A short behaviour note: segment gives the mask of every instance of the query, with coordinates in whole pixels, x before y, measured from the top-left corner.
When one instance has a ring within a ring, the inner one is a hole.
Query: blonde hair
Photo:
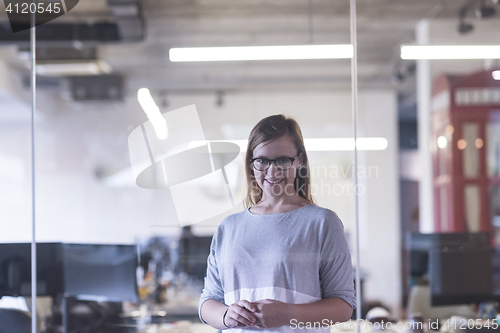
[[[258,203],[262,198],[262,190],[258,185],[255,178],[254,171],[249,161],[253,158],[253,150],[261,143],[275,140],[283,136],[288,135],[294,144],[297,151],[297,155],[301,155],[302,166],[298,169],[294,183],[295,191],[303,198],[313,204],[314,200],[311,194],[308,158],[305,148],[303,138],[299,124],[292,118],[280,114],[267,117],[259,121],[252,130],[249,137],[246,154],[245,168],[247,183],[247,193],[244,202],[245,207],[248,208]]]

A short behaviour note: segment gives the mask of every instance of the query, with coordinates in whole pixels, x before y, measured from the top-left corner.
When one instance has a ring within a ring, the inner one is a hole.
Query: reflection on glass
[[[484,146],[484,142],[483,139],[479,138],[477,138],[475,144],[476,144],[476,148],[479,149],[480,149]]]
[[[478,185],[466,185],[464,189],[464,194],[465,206],[464,204],[466,223],[468,232],[480,232],[480,191]]]
[[[447,141],[446,137],[440,136],[438,139],[438,147],[441,149],[438,149],[438,155],[439,171],[439,175],[446,175],[447,173],[447,161],[446,161],[448,153],[447,145]],[[440,139],[443,138],[444,140]]]
[[[446,148],[447,144],[447,140],[445,136],[439,136],[437,142],[439,148],[442,149]]]
[[[127,310],[146,331],[151,318],[151,310],[164,307],[186,307],[199,299],[200,278],[194,282],[190,262],[204,256],[186,251],[182,244],[179,212],[185,212],[184,224],[195,222],[194,217],[208,213],[200,207],[200,202],[211,201],[211,209],[232,203],[227,190],[233,185],[242,190],[245,182],[238,182],[243,166],[216,179],[214,185],[209,181],[182,181],[189,201],[177,208],[178,191],[170,176],[168,187],[156,190],[139,188],[134,177],[127,139],[136,127],[142,140],[140,148],[146,161],[159,157],[159,146],[179,153],[194,140],[192,127],[203,127],[203,141],[245,141],[256,121],[271,114],[284,112],[304,123],[304,138],[313,140],[350,138],[352,129],[350,105],[351,83],[349,60],[330,60],[194,63],[171,62],[168,57],[170,47],[273,45],[349,43],[347,2],[317,1],[299,1],[287,9],[288,2],[250,2],[243,4],[220,2],[212,6],[206,1],[151,1],[129,0],[126,6],[118,6],[116,1],[88,1],[100,6],[79,5],[77,14],[67,13],[63,23],[71,31],[78,26],[79,36],[63,41],[55,40],[65,35],[53,30],[54,45],[43,45],[37,55],[60,66],[80,58],[112,64],[114,77],[123,80],[123,88],[103,75],[62,78],[40,76],[38,95],[41,119],[45,120],[37,135],[39,239],[91,243],[145,243],[140,253],[141,270],[137,273],[144,304],[131,304]],[[361,86],[359,127],[361,139],[383,136],[391,143],[387,149],[376,152],[359,151],[360,171],[352,165],[352,151],[314,152],[310,160],[318,204],[334,209],[344,221],[354,221],[352,175],[358,173],[363,194],[359,202],[361,245],[357,271],[366,272],[366,290],[361,290],[365,301],[376,301],[391,308],[395,317],[402,313],[409,292],[398,290],[405,280],[401,268],[409,263],[400,254],[405,231],[456,231],[455,220],[466,220],[469,231],[479,230],[487,186],[477,180],[484,172],[478,149],[488,149],[487,165],[490,178],[490,215],[500,243],[500,117],[493,120],[486,137],[477,118],[462,126],[458,118],[468,110],[464,107],[488,100],[479,91],[496,93],[492,101],[499,101],[497,92],[474,87],[462,105],[455,105],[452,87],[437,101],[446,118],[435,117],[428,125],[421,122],[423,98],[416,88],[430,87],[437,74],[465,75],[482,69],[482,61],[431,61],[429,66],[401,60],[389,65],[394,48],[398,49],[400,39],[394,35],[407,36],[417,43],[458,45],[466,42],[457,31],[457,14],[463,3],[447,0],[442,12],[435,11],[436,3],[412,1],[402,6],[382,5],[374,11],[372,3],[359,1],[361,15],[359,81]],[[0,240],[8,242],[27,242],[30,238],[30,155],[26,143],[29,136],[29,121],[15,120],[15,126],[0,121]],[[3,78],[19,78],[27,72],[20,62],[24,47],[11,45],[0,51],[0,71],[16,70]],[[431,183],[432,169],[424,167],[430,157],[439,176],[434,187],[442,230],[433,230],[433,199],[419,200],[419,186],[427,177]],[[0,83],[0,115],[10,118],[25,112],[6,99],[3,89],[20,96],[28,93],[7,79]],[[193,242],[203,250],[210,250],[209,240],[222,218],[216,217],[193,226]],[[471,44],[494,43],[499,36],[493,21],[477,20],[474,34],[466,36]],[[172,110],[196,104],[199,114],[196,121],[177,126],[174,122],[154,121],[162,114],[173,116]],[[437,149],[437,158],[421,154],[429,145],[417,147],[417,121],[421,127],[433,124],[433,148]],[[76,38],[108,26],[121,33],[108,43]],[[432,10],[437,18],[421,22],[414,35],[402,21],[417,22]],[[148,103],[144,113],[136,96],[140,87],[149,89]],[[127,28],[119,12],[126,9],[134,16],[125,18],[128,23],[141,22],[138,29]],[[400,177],[395,162],[400,157],[405,157],[402,167],[406,178]],[[153,241],[153,237],[173,237],[172,245]],[[169,174],[162,168],[148,175],[152,179]],[[399,144],[394,125],[405,124]],[[454,200],[453,187],[464,201],[462,209]],[[452,175],[454,164],[462,164],[465,171]],[[211,171],[218,160],[212,155],[207,164]],[[346,223],[345,230],[353,236],[354,223]],[[151,128],[142,126],[147,120],[151,118]],[[405,184],[404,191],[398,192],[398,183]],[[122,102],[114,101],[114,96],[123,96]],[[195,305],[194,320],[198,320]]]
[[[446,134],[448,135],[452,135],[454,132],[454,127],[451,125],[447,125],[445,129]]]
[[[466,143],[463,149],[463,166],[464,176],[470,178],[477,177],[479,170],[479,155],[478,150],[475,143],[478,138],[479,131],[479,127],[478,123],[468,122],[463,124],[463,139]]]
[[[466,148],[467,144],[467,143],[464,139],[460,139],[459,141],[458,139],[457,145],[458,149],[463,150]]]
[[[489,177],[500,177],[500,122],[493,122],[488,124],[486,129],[487,133],[487,150],[487,157],[488,173]]]
[[[440,209],[441,227],[444,231],[448,230],[448,200],[447,191],[446,187],[441,187],[439,191],[440,197]]]
[[[495,246],[500,246],[500,185],[492,185],[490,189],[490,213],[492,224],[495,234]]]

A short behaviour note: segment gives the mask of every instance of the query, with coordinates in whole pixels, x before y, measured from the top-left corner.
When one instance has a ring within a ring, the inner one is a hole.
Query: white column
[[[423,233],[429,233],[434,231],[434,223],[432,163],[430,144],[431,129],[430,125],[431,103],[432,81],[430,60],[417,60],[417,69],[416,73],[417,87],[417,113],[418,135],[418,146],[421,172],[419,186],[419,231]],[[417,44],[429,44],[429,21],[425,19],[417,24],[415,31]]]

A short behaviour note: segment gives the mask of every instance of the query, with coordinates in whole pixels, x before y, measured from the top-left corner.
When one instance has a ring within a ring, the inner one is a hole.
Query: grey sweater
[[[354,308],[355,300],[351,259],[341,220],[333,211],[320,207],[314,203],[289,212],[265,215],[252,214],[248,209],[225,218],[213,236],[204,289],[201,296],[199,306],[209,299],[214,299],[228,305],[240,300],[255,301],[268,298],[288,303],[300,304],[313,302],[324,298],[335,297],[341,298]],[[277,329],[233,328],[231,332],[240,332],[254,330],[261,332],[295,332],[290,326],[283,326]],[[331,330],[322,328],[308,330],[318,332]]]

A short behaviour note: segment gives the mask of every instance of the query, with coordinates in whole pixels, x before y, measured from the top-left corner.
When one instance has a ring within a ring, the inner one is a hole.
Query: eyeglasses
[[[276,159],[256,158],[250,160],[250,163],[255,170],[261,171],[265,171],[270,168],[271,163],[275,163],[274,164],[278,170],[283,171],[289,170],[292,166],[294,161],[298,158],[298,156],[293,158],[289,157],[280,157]]]

